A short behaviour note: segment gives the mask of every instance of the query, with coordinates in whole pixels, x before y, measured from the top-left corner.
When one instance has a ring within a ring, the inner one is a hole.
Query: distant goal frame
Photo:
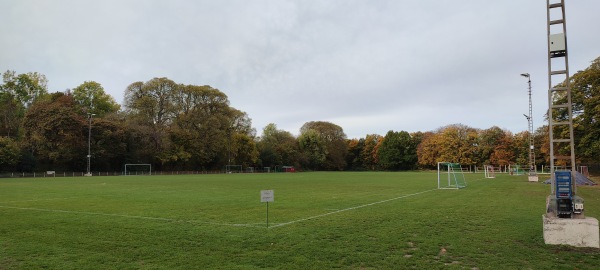
[[[496,177],[495,174],[495,169],[493,165],[484,165],[485,173],[484,172],[484,177],[487,179],[492,179]]]
[[[243,165],[235,164],[227,164],[229,165],[224,165],[223,171],[228,174],[233,173],[243,173]]]
[[[125,176],[129,176],[127,168],[129,166],[148,166],[148,175],[152,175],[152,165],[150,164],[125,164],[124,167],[124,174]]]

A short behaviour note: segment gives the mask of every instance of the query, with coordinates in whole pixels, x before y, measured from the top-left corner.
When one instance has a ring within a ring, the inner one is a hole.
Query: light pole
[[[534,141],[533,132],[532,109],[531,83],[530,74],[528,73],[524,73],[520,75],[528,79],[528,84],[529,106],[529,114],[527,115],[524,114],[528,121],[529,137],[529,175],[532,176],[536,176],[535,162]]]
[[[88,114],[89,125],[88,134],[88,146],[87,165],[87,174],[86,172],[85,176],[92,176],[91,171],[91,129],[92,119],[95,114],[89,113]]]

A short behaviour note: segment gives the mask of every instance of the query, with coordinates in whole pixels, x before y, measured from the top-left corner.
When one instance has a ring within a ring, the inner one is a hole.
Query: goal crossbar
[[[128,166],[129,168],[136,166],[142,166],[146,167],[147,166],[148,168],[147,173],[148,171],[148,175],[152,175],[152,169],[151,164],[125,164],[124,169],[124,175],[130,175],[131,173],[131,168],[128,172]],[[137,173],[137,170],[136,171]]]
[[[241,173],[243,172],[243,168],[242,165],[234,165],[228,164],[230,165],[225,165],[224,168],[225,173]]]

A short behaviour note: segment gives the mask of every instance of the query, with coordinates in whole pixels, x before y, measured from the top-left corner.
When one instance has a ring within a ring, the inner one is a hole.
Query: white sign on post
[[[272,190],[261,190],[261,202],[273,202],[274,200],[274,191]]]

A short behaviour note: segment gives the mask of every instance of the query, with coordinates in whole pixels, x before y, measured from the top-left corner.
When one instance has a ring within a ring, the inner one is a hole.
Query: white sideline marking
[[[65,198],[52,198],[38,199],[22,200],[8,201],[0,202],[1,203],[12,203],[29,202],[42,201],[59,200],[64,200],[68,199],[81,198],[79,197],[67,197]]]
[[[0,205],[0,208],[22,210],[50,212],[76,214],[94,215],[115,217],[130,218],[161,221],[190,223],[201,224],[217,225],[221,226],[244,227],[257,227],[261,228],[265,226],[260,226],[252,224],[221,223],[215,222],[206,222],[190,220],[182,220],[167,218],[152,217],[132,215],[115,214],[94,212],[78,211],[64,210],[50,209],[36,208],[18,207],[6,206]]]
[[[374,205],[388,202],[417,195],[433,191],[438,189],[437,188],[424,191],[411,194],[405,195],[398,197],[380,201],[362,205],[347,208],[323,214],[313,216],[292,221],[278,224],[270,226],[269,228],[272,228],[284,226],[313,219],[314,219],[342,212],[353,210],[370,206]]]

